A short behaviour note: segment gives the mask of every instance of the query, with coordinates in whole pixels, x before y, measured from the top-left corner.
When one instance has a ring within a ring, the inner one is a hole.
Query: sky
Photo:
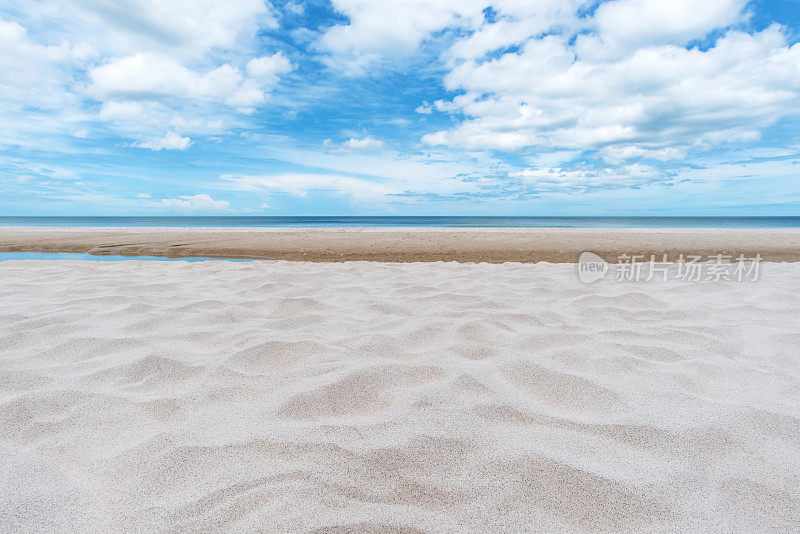
[[[497,0],[334,0],[330,1],[193,0],[0,0],[0,215],[664,215],[800,215],[800,0]]]

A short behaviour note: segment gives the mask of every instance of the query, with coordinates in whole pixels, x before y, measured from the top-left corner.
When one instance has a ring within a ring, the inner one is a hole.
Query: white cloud
[[[262,0],[245,0],[233,3],[216,0],[175,1],[139,0],[100,1],[68,0],[61,2],[45,0],[20,5],[15,14],[21,22],[0,21],[0,131],[0,144],[38,145],[43,131],[50,135],[50,149],[59,148],[52,135],[70,136],[74,132],[87,131],[92,121],[103,120],[108,128],[141,143],[149,143],[152,138],[182,121],[194,121],[193,134],[221,134],[223,124],[235,124],[237,113],[249,113],[269,100],[269,91],[275,87],[280,76],[292,69],[289,60],[280,53],[253,58],[258,28],[276,28],[272,5]],[[99,116],[92,113],[92,99],[102,104]]]
[[[370,137],[365,137],[361,138],[351,138],[340,144],[333,143],[330,139],[326,139],[323,143],[323,147],[329,152],[334,153],[370,153],[379,150],[385,146],[385,142],[381,140]]]
[[[426,101],[424,101],[422,105],[418,106],[415,110],[416,113],[423,114],[432,114],[433,112],[433,106]]]
[[[108,101],[103,103],[98,117],[103,120],[139,120],[145,113],[145,107],[142,102],[130,101]]]
[[[64,39],[74,42],[86,42],[103,56],[122,56],[144,53],[166,54],[179,60],[202,57],[212,50],[233,48],[244,39],[250,39],[259,27],[275,28],[277,23],[271,5],[263,0],[241,0],[234,2],[219,0],[92,0],[47,0],[29,7],[33,19],[47,20],[52,32]]]
[[[556,195],[581,195],[598,191],[636,189],[652,185],[674,183],[674,176],[656,167],[636,163],[618,167],[598,168],[587,166],[578,169],[535,167],[514,170],[498,169],[494,174],[478,173],[471,175],[444,175],[440,177],[408,176],[397,171],[393,177],[374,177],[366,178],[333,173],[285,173],[270,175],[222,175],[219,187],[238,191],[282,193],[301,198],[307,198],[313,193],[329,196],[343,196],[357,202],[388,203],[413,202],[417,199],[462,200],[469,197],[474,202],[485,197],[529,198]],[[431,167],[433,174],[442,171]]]
[[[76,172],[71,169],[42,163],[10,159],[2,162],[4,165],[4,171],[13,175],[27,176],[26,180],[33,178],[51,181],[69,181],[76,182],[81,178]]]
[[[428,134],[423,139],[427,144],[483,149],[516,150],[532,146],[590,150],[613,145],[624,148],[606,149],[619,155],[647,149],[656,160],[679,155],[692,148],[705,148],[730,140],[752,140],[781,117],[800,113],[800,45],[789,46],[780,27],[772,27],[754,35],[732,30],[706,51],[669,45],[641,48],[620,59],[598,61],[580,60],[565,37],[553,36],[528,41],[519,53],[513,52],[489,61],[463,61],[445,77],[447,89],[464,91],[462,95],[436,106],[451,113],[464,113],[465,119],[452,129]]]
[[[481,22],[485,5],[481,0],[442,0],[435,2],[424,0],[401,0],[390,2],[379,0],[331,0],[335,9],[348,17],[349,23],[332,26],[319,39],[319,48],[330,53],[328,65],[341,67],[347,74],[362,74],[374,63],[384,57],[403,57],[412,54],[430,34],[456,24],[469,26]]]
[[[732,141],[752,142],[779,120],[800,117],[800,45],[789,46],[788,31],[776,26],[757,32],[748,28],[746,0],[610,0],[598,4],[590,0],[496,0],[490,9],[481,0],[333,0],[333,7],[348,19],[331,27],[293,29],[296,44],[304,42],[328,64],[351,74],[381,75],[383,68],[425,66],[421,80],[445,69],[444,88],[457,96],[431,103],[423,100],[416,113],[447,112],[454,121],[423,137],[426,144],[395,152],[423,136],[387,144],[365,133],[377,123],[400,126],[397,138],[417,123],[432,124],[447,117],[401,117],[387,107],[358,122],[358,128],[316,150],[300,150],[308,134],[295,144],[287,137],[258,136],[258,127],[270,128],[279,117],[311,118],[317,104],[346,90],[346,81],[332,75],[322,83],[312,68],[289,77],[295,91],[281,91],[277,84],[295,67],[285,53],[263,48],[282,42],[262,30],[276,27],[275,10],[264,1],[158,0],[42,0],[13,7],[15,22],[0,18],[0,144],[55,151],[98,143],[97,150],[115,150],[101,141],[124,136],[130,141],[116,145],[180,151],[211,135],[220,143],[236,140],[236,158],[271,156],[304,171],[292,174],[227,176],[226,187],[304,195],[314,191],[356,199],[395,199],[399,196],[464,197],[471,195],[582,193],[601,188],[631,189],[671,182],[671,176],[656,169],[658,162],[696,161],[698,152]],[[332,100],[326,100],[318,124],[335,132],[341,125]],[[293,108],[274,117],[250,112],[273,101]],[[284,3],[279,17],[293,19],[304,10],[301,2]],[[203,202],[202,195],[163,200],[185,208]],[[17,174],[32,184],[56,180],[22,169]],[[317,58],[300,57],[300,46],[291,52],[293,62],[304,65]],[[520,151],[513,159],[487,151]],[[418,94],[428,99],[441,88]],[[370,86],[387,91],[388,83]],[[707,175],[694,169],[689,177]]]
[[[137,144],[136,146],[142,148],[148,148],[154,151],[167,150],[185,150],[191,146],[194,142],[188,137],[183,137],[176,132],[168,132],[164,137],[155,139]]]
[[[160,203],[155,205],[166,208],[173,208],[191,210],[227,210],[229,207],[229,201],[215,200],[208,194],[197,194],[189,196],[182,196],[175,198],[161,199]]]
[[[614,189],[635,188],[655,183],[668,181],[671,177],[657,168],[636,163],[619,168],[583,169],[539,168],[525,169],[511,173],[510,177],[521,179],[532,190],[536,192],[582,193],[597,189]]]
[[[227,63],[203,74],[186,68],[169,57],[149,54],[139,54],[132,56],[115,59],[88,72],[92,82],[89,91],[101,100],[151,99],[156,100],[166,97],[215,101],[221,102],[236,107],[244,107],[258,104],[264,101],[265,96],[262,90],[250,80],[245,80],[241,72]],[[133,105],[139,104],[134,100]]]
[[[266,150],[263,156],[289,163],[296,166],[308,167],[310,164],[316,170],[324,170],[324,174],[366,176],[385,185],[391,185],[397,194],[407,191],[445,194],[479,190],[478,184],[473,181],[462,181],[461,177],[472,177],[484,175],[494,175],[504,172],[505,168],[501,161],[488,154],[480,153],[467,153],[438,149],[428,149],[418,154],[401,153],[386,149],[371,153],[347,152],[332,152],[328,150],[297,150],[277,145]]]
[[[686,156],[687,150],[684,148],[671,147],[659,148],[649,148],[644,146],[626,145],[621,146],[609,146],[602,149],[598,153],[608,162],[615,163],[635,159],[649,159],[659,161],[683,160]]]
[[[714,29],[734,24],[738,19],[747,0],[671,0],[667,2],[660,0],[616,0],[601,4],[597,9],[594,19],[601,39],[608,45],[618,48],[627,49],[657,44],[674,44],[683,45],[694,39],[702,38]]]
[[[305,5],[298,0],[290,0],[283,6],[285,10],[295,15],[302,15],[305,11]]]
[[[270,56],[264,56],[250,60],[246,65],[246,69],[251,78],[258,81],[262,85],[271,86],[277,83],[280,74],[284,74],[290,72],[293,67],[290,61],[280,51]]]
[[[779,26],[753,34],[734,29],[747,20],[746,0],[672,0],[615,0],[601,3],[590,16],[580,14],[593,3],[586,0],[493,1],[490,16],[481,2],[461,1],[426,2],[413,0],[388,4],[379,0],[334,0],[334,7],[349,20],[334,26],[321,36],[318,46],[329,54],[327,62],[352,74],[374,73],[373,63],[409,57],[424,43],[452,29],[455,37],[442,57],[450,71],[445,80],[446,89],[463,93],[451,100],[435,103],[436,109],[464,118],[453,128],[424,135],[425,144],[480,150],[515,151],[532,147],[571,150],[603,150],[602,156],[612,163],[641,158],[662,161],[685,158],[690,151],[707,149],[725,142],[758,139],[760,132],[782,118],[800,113],[800,75],[795,67],[800,51],[797,45],[791,47]],[[719,32],[707,49],[683,47],[696,40],[704,40],[713,31]],[[415,110],[426,115],[434,108],[425,102]]]
[[[496,20],[491,23],[487,21],[477,26],[474,31],[456,40],[446,53],[446,57],[451,63],[467,59],[477,60],[494,51],[523,43],[534,36],[555,30],[565,33],[572,33],[587,26],[588,21],[577,14],[579,9],[591,5],[585,0],[538,0],[534,1],[500,0],[492,4],[497,10]]]
[[[439,33],[453,30],[465,36],[457,41],[448,54],[449,58],[480,57],[493,50],[514,44],[555,27],[574,27],[582,24],[576,13],[577,8],[590,3],[585,0],[496,0],[490,4],[481,0],[440,0],[433,2],[422,0],[331,0],[335,9],[348,17],[348,22],[335,25],[323,33],[318,42],[319,48],[329,54],[325,59],[329,66],[336,67],[351,75],[360,75],[373,72],[372,66],[386,59],[402,59],[410,56],[427,40]],[[499,19],[495,25],[486,23],[486,10],[491,7],[496,11]]]
[[[12,101],[26,103],[40,101],[40,105],[47,106],[49,100],[55,100],[54,104],[60,103],[61,91],[48,78],[58,72],[57,64],[70,58],[68,46],[43,46],[31,41],[25,29],[17,22],[0,19],[0,73],[0,99],[5,102]]]
[[[81,110],[81,99],[71,91],[69,85],[71,72],[82,66],[85,58],[83,48],[64,42],[46,45],[37,43],[23,26],[17,22],[4,20],[0,15],[0,91],[0,145],[15,145],[34,148],[41,146],[44,139],[54,135],[70,136],[72,131],[84,129],[84,122],[91,117]],[[57,143],[51,143],[49,149],[61,148]]]
[[[132,137],[145,140],[140,146],[152,145],[150,138],[167,128],[177,129],[203,135],[224,133],[224,125],[235,121],[222,106],[235,109],[238,113],[247,114],[268,100],[269,92],[277,83],[280,75],[290,71],[292,66],[288,59],[280,53],[251,59],[246,65],[245,72],[227,63],[206,71],[188,69],[169,56],[143,53],[111,60],[89,71],[90,82],[88,93],[103,103],[98,118],[109,122]]]
[[[355,200],[364,201],[383,198],[397,191],[397,184],[388,184],[350,176],[330,174],[296,173],[286,173],[273,175],[225,175],[221,176],[223,183],[232,188],[238,190],[256,192],[265,190],[283,192],[299,197],[307,197],[311,192],[316,191],[334,195],[350,197]]]

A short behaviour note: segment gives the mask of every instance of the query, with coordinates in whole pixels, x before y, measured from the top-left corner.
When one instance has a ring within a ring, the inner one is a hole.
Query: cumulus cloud
[[[69,41],[86,42],[104,56],[125,56],[140,53],[167,54],[180,60],[202,57],[211,50],[234,48],[241,40],[250,38],[260,27],[273,28],[277,25],[271,5],[263,0],[240,0],[236,2],[227,2],[220,0],[114,0],[85,1],[81,0],[44,0],[31,8],[37,17],[46,19],[50,24],[52,32]]]
[[[694,39],[700,38],[717,28],[725,27],[734,23],[739,19],[747,0],[674,0],[667,2],[660,0],[617,0],[599,5],[594,16],[597,32],[596,37],[616,51],[621,51],[635,47],[665,44],[674,44],[683,45]],[[592,36],[582,35],[579,40],[590,39],[578,45],[579,50],[598,43],[591,42]]]
[[[264,56],[250,60],[246,65],[246,69],[251,78],[258,81],[263,86],[271,86],[277,83],[279,75],[287,73],[291,71],[293,67],[289,59],[284,56],[282,52],[278,52],[270,56]]]
[[[461,94],[449,100],[421,104],[416,111],[426,115],[436,109],[462,118],[455,127],[422,136],[427,145],[479,150],[515,151],[533,148],[601,151],[608,161],[647,159],[662,161],[684,158],[691,150],[703,150],[729,141],[752,141],[781,118],[800,113],[800,74],[794,66],[800,59],[800,47],[789,42],[783,29],[777,25],[756,33],[738,30],[748,17],[745,0],[672,0],[611,0],[595,6],[585,0],[495,1],[488,12],[480,1],[442,1],[428,7],[414,0],[387,5],[379,0],[334,0],[333,6],[349,19],[328,29],[320,39],[320,48],[330,54],[330,64],[352,66],[350,74],[369,74],[372,62],[414,54],[422,43],[452,29],[453,39],[441,58],[450,70],[443,82],[447,89]],[[692,45],[705,40],[704,47]]]
[[[184,210],[196,210],[200,211],[221,210],[227,210],[230,205],[228,201],[216,200],[207,194],[198,194],[189,196],[180,196],[176,198],[161,199],[157,206],[167,208],[174,208]]]
[[[262,0],[245,0],[233,3],[210,0],[160,2],[153,0],[122,0],[118,2],[70,0],[60,2],[45,0],[19,7],[19,23],[0,19],[0,71],[1,129],[7,132],[8,141],[36,143],[36,132],[43,130],[64,135],[87,130],[87,124],[99,119],[121,136],[132,138],[138,144],[152,144],[151,139],[168,128],[178,128],[178,122],[193,122],[190,133],[201,135],[220,134],[222,123],[235,124],[237,114],[248,114],[267,103],[281,76],[292,69],[291,62],[281,53],[255,55],[257,30],[277,27],[271,4]],[[100,114],[92,114],[93,101],[101,103]],[[6,135],[0,132],[0,144],[4,144]]]
[[[340,68],[349,74],[357,75],[365,73],[375,63],[386,57],[396,58],[410,55],[432,33],[457,24],[472,26],[482,20],[485,4],[478,0],[444,0],[433,2],[422,0],[404,0],[389,2],[378,0],[332,0],[333,8],[349,18],[347,23],[334,25],[322,34],[318,44],[320,49],[330,53],[326,58],[329,65]]]
[[[452,66],[461,60],[478,60],[498,50],[518,45],[536,36],[547,33],[558,32],[571,34],[586,29],[590,23],[587,18],[579,16],[579,10],[589,7],[591,3],[585,0],[539,0],[534,2],[510,0],[502,0],[493,3],[496,14],[491,21],[484,17],[477,26],[461,29],[467,31],[454,41],[444,55]]]
[[[83,46],[62,42],[58,44],[42,44],[37,42],[21,24],[15,21],[5,20],[0,14],[0,108],[0,146],[9,145],[35,147],[40,146],[44,139],[55,134],[67,136],[72,132],[84,128],[84,123],[91,115],[81,110],[81,98],[70,90],[64,80],[69,80],[72,72],[82,67],[87,57],[87,52]]]
[[[92,0],[41,0],[14,7],[14,20],[0,19],[0,145],[55,151],[95,142],[160,151],[186,150],[198,139],[236,142],[236,155],[259,170],[225,177],[221,184],[230,189],[307,196],[313,193],[370,201],[402,197],[467,199],[488,197],[517,198],[565,193],[582,194],[604,189],[630,190],[675,183],[678,174],[688,180],[706,180],[698,154],[728,143],[755,143],[775,123],[800,117],[800,44],[793,44],[792,29],[750,25],[748,16],[759,7],[744,0],[532,0],[495,0],[490,7],[481,0],[331,0],[338,15],[317,27],[301,28],[295,24],[307,20],[302,2],[282,2],[279,10],[260,0],[222,1]],[[404,81],[424,80],[425,87],[411,87],[421,101],[389,99],[381,109],[381,92],[396,88],[384,69],[425,66],[424,73],[412,72]],[[151,205],[211,209],[220,202],[206,195],[149,201]],[[273,104],[293,107],[283,115],[319,125],[293,137],[295,127],[261,112]],[[336,131],[355,122],[362,134],[324,141],[309,132]],[[264,175],[259,156],[303,172]],[[365,132],[396,125],[391,148]],[[349,102],[338,114],[336,98],[350,98],[350,83],[370,100]],[[14,174],[29,185],[56,180],[27,170]],[[319,60],[334,69],[321,78],[311,65]],[[436,124],[435,131],[411,130],[417,124]],[[440,86],[430,81],[437,73],[445,73]],[[276,15],[293,27],[278,29]],[[413,109],[426,117],[398,116]],[[271,30],[287,32],[277,39]]]
[[[318,47],[329,54],[325,59],[329,65],[342,69],[349,75],[362,75],[372,72],[371,67],[386,58],[395,59],[408,57],[417,51],[422,43],[436,35],[451,30],[460,36],[449,52],[448,57],[479,57],[495,49],[514,44],[555,27],[578,27],[581,23],[576,9],[589,5],[586,0],[539,0],[535,1],[497,0],[490,5],[481,0],[441,0],[434,2],[422,0],[399,0],[391,2],[380,0],[331,0],[335,10],[348,17],[346,22],[332,26],[320,36]],[[488,24],[489,10],[497,13],[497,22]]]
[[[581,59],[566,37],[554,35],[527,42],[519,52],[509,53],[488,61],[464,61],[454,68],[445,79],[446,87],[463,93],[449,102],[439,102],[439,108],[466,117],[455,127],[423,136],[426,144],[513,151],[533,146],[593,150],[614,145],[629,148],[607,149],[617,156],[641,156],[647,151],[658,159],[676,156],[692,148],[705,148],[727,141],[758,139],[760,131],[784,117],[800,112],[800,72],[794,67],[800,60],[800,45],[789,46],[781,27],[774,26],[755,34],[731,31],[706,50],[668,45],[639,48],[622,58],[599,61]]]
[[[187,129],[199,134],[215,133],[221,131],[225,110],[220,110],[220,106],[226,106],[246,115],[266,103],[270,92],[278,83],[280,76],[293,70],[292,64],[280,51],[270,55],[251,58],[242,69],[226,63],[207,70],[189,69],[169,55],[150,53],[141,53],[112,59],[90,70],[88,93],[94,98],[102,102],[99,118],[110,122],[140,138],[160,128],[171,127]],[[146,141],[137,146],[150,146],[152,142]],[[176,143],[169,143],[163,148],[173,148]],[[190,121],[184,118],[186,114],[194,115]]]
[[[189,137],[183,137],[176,132],[168,132],[164,137],[155,139],[137,144],[137,147],[150,149],[154,151],[167,150],[185,150],[191,146],[193,142]]]
[[[240,70],[228,64],[224,64],[203,74],[189,69],[168,57],[148,54],[138,54],[133,56],[115,59],[99,67],[92,69],[89,74],[91,81],[90,92],[101,100],[126,99],[136,99],[132,104],[137,105],[136,100],[168,97],[222,102],[233,107],[247,107],[263,103],[265,95],[259,84],[250,79],[245,79]],[[260,65],[252,69],[267,77],[278,77],[274,69],[268,75],[269,65]]]

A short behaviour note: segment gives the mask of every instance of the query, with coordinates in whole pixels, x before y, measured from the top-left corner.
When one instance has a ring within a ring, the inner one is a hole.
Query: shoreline
[[[760,256],[763,261],[800,262],[800,229],[738,229],[554,228],[286,228],[232,227],[1,227],[0,232],[0,252],[16,252],[83,253],[97,255],[240,258],[321,262],[366,261],[407,263],[416,262],[454,261],[464,263],[546,262],[555,263],[575,263],[583,251],[592,251],[612,263],[622,254],[657,255],[697,254],[706,257],[717,254]]]
[[[135,256],[242,258],[318,262],[366,261],[399,263],[449,261],[465,263],[545,262],[556,263],[575,263],[583,251],[592,251],[611,263],[623,254],[639,254],[649,259],[650,255],[676,257],[682,253],[706,257],[718,254],[753,257],[759,254],[762,261],[781,262],[800,262],[800,229],[620,228],[376,228],[142,227],[0,227],[0,252],[37,252]]]

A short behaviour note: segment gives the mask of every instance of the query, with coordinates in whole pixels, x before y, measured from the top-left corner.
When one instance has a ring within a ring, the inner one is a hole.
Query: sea
[[[800,228],[800,216],[766,217],[681,217],[543,216],[191,216],[145,217],[71,216],[0,216],[0,226],[109,227],[294,227],[299,228],[366,227],[501,228]]]

